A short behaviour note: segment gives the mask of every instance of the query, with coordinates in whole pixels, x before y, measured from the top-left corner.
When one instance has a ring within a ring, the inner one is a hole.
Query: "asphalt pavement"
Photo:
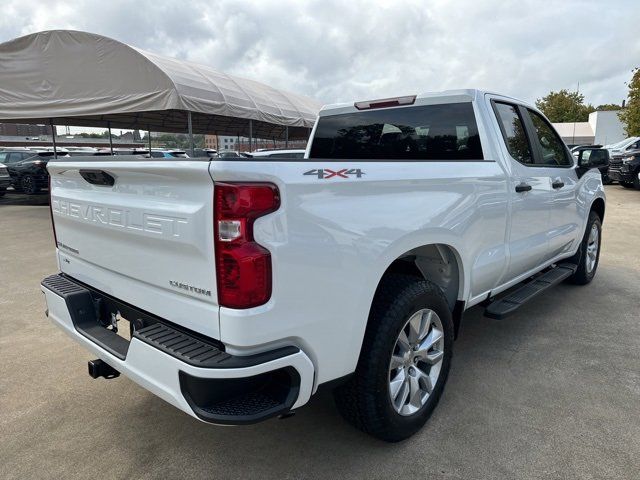
[[[419,434],[400,444],[385,444],[353,429],[339,417],[329,393],[318,395],[292,418],[243,427],[218,427],[206,425],[184,414],[125,378],[92,380],[87,373],[87,361],[92,357],[44,316],[45,304],[39,285],[42,278],[57,271],[46,195],[31,197],[10,192],[0,204],[0,479],[176,478],[364,478],[485,479],[489,478],[592,479],[640,479],[640,192],[613,185],[606,188],[608,199],[599,272],[586,288],[563,284],[535,299],[510,318],[500,321],[484,318],[480,306],[466,313],[445,392],[432,418]]]

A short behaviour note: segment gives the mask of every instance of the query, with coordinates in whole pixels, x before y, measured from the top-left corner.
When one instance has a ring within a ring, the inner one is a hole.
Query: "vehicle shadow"
[[[49,198],[48,191],[42,191],[34,195],[29,195],[17,192],[12,189],[6,191],[4,196],[0,197],[0,206],[9,205],[32,206],[49,206]]]

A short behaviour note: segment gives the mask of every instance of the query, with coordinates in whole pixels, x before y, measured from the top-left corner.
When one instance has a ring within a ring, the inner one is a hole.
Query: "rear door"
[[[138,157],[71,157],[49,162],[48,169],[51,175],[51,201],[60,268],[63,272],[95,288],[162,318],[215,338],[219,336],[213,240],[213,182],[208,172],[209,161],[142,159]]]

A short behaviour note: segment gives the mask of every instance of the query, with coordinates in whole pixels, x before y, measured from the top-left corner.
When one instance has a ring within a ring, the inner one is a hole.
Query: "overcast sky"
[[[75,29],[99,33],[156,53],[207,64],[221,71],[262,81],[276,87],[312,96],[324,103],[360,100],[454,88],[483,88],[533,101],[551,90],[576,89],[578,83],[589,104],[618,103],[625,97],[632,68],[640,65],[640,1],[548,1],[462,0],[384,1],[362,0],[280,1],[149,0],[67,1],[3,0],[0,4],[0,41],[46,29]]]

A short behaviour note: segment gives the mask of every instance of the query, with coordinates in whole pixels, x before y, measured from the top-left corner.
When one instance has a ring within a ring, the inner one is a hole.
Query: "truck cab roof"
[[[375,109],[377,104],[384,104],[385,107],[394,106],[400,107],[405,106],[413,106],[446,103],[457,103],[474,101],[487,94],[498,95],[504,98],[508,98],[518,103],[525,104],[527,103],[509,96],[498,93],[476,89],[455,89],[432,92],[425,92],[415,95],[409,95],[379,99],[373,99],[360,102],[328,104],[322,107],[319,116],[333,115],[347,113],[353,113],[367,109],[363,107],[357,108],[359,104],[368,104],[372,105],[368,109]],[[396,105],[389,105],[389,103],[399,100]],[[411,99],[412,101],[407,100],[404,104],[403,99]]]

